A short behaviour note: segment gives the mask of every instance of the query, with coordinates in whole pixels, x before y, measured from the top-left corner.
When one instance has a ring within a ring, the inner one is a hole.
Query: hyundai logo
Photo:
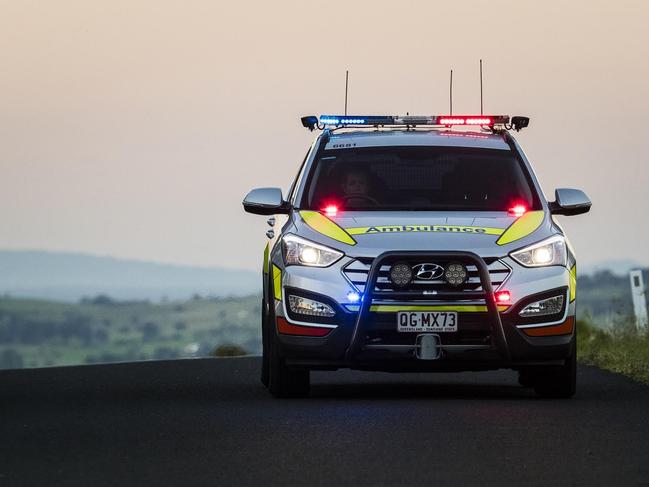
[[[444,273],[444,269],[442,266],[432,263],[423,263],[413,266],[412,268],[415,275],[415,279],[424,280],[431,280],[436,279],[442,277]]]

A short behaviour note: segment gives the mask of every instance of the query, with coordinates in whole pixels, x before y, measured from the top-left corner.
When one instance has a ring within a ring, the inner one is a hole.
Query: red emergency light
[[[328,204],[323,208],[322,212],[328,217],[335,217],[337,214],[338,210],[338,206],[334,204]]]
[[[518,217],[516,218],[523,216],[527,211],[527,207],[523,204],[516,204],[508,209],[508,214],[511,216]]]
[[[503,290],[504,291],[499,291],[495,293],[496,302],[500,304],[502,304],[509,303],[511,299],[511,295],[509,291]]]
[[[494,118],[490,116],[439,116],[438,121],[439,125],[451,126],[456,125],[469,125],[490,126],[494,126]]]

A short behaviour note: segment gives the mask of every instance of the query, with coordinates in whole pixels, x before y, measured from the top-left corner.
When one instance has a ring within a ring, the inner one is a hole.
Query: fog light
[[[459,263],[449,263],[446,268],[444,275],[447,282],[454,286],[459,286],[465,283],[467,279],[467,269],[463,264]]]
[[[289,302],[290,310],[295,313],[312,316],[331,317],[335,316],[335,312],[332,307],[324,303],[314,300],[293,295],[289,295]]]
[[[391,268],[389,273],[391,282],[399,287],[403,287],[410,283],[412,279],[412,271],[411,267],[407,264],[403,263],[395,263]]]
[[[557,314],[560,313],[563,307],[564,296],[560,295],[531,303],[527,305],[519,312],[519,316],[524,317],[532,317]]]

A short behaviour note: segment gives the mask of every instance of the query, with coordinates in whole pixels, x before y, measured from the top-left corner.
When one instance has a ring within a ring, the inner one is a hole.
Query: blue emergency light
[[[391,116],[362,116],[328,115],[321,115],[319,119],[320,124],[333,126],[354,125],[367,125],[371,126],[380,125],[391,125],[395,124],[395,119]]]

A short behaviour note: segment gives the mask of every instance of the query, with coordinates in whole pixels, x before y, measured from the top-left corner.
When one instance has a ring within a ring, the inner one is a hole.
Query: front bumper
[[[286,299],[276,302],[276,317],[294,325],[308,327],[319,326],[330,329],[325,337],[301,336],[278,333],[278,340],[288,364],[327,369],[343,367],[377,370],[484,370],[504,367],[515,368],[533,365],[560,365],[570,355],[574,338],[574,303],[568,303],[569,274],[566,268],[557,266],[543,269],[515,268],[505,286],[512,295],[512,303],[505,310],[496,306],[494,294],[484,260],[471,252],[386,252],[374,260],[362,302],[357,311],[349,311],[346,295],[352,289],[339,270],[347,263],[328,269],[312,269],[300,267],[289,267],[282,278],[284,294],[287,288],[326,296],[338,304],[338,313],[335,324],[308,323],[289,318]],[[383,295],[379,292],[370,293],[381,264],[404,256],[416,258],[451,258],[474,264],[479,268],[482,290],[470,296],[451,293],[423,297]],[[440,333],[441,358],[437,360],[417,360],[416,355],[416,333],[396,333],[395,313],[374,312],[374,303],[385,303],[385,299],[403,298],[400,302],[423,304],[457,303],[460,297],[484,308],[483,312],[459,313],[460,331],[448,334]],[[522,323],[518,316],[519,304],[528,297],[548,290],[559,289],[566,295],[565,310],[560,320],[546,323]],[[537,327],[550,333],[536,333]],[[552,334],[553,329],[561,330],[556,334]]]

